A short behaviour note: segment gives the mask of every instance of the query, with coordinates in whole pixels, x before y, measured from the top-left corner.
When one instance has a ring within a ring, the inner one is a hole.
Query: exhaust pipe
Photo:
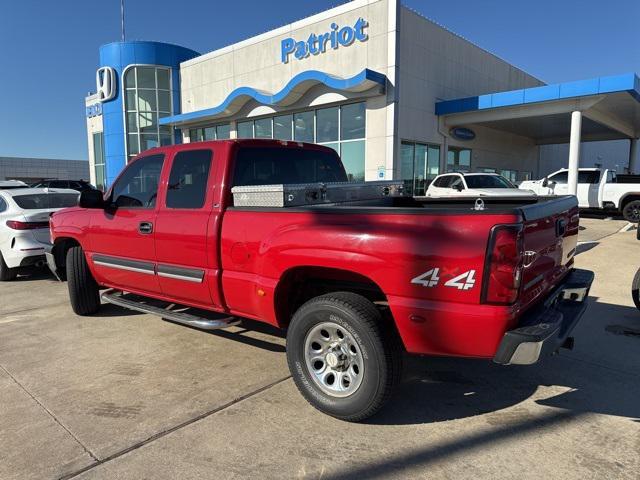
[[[34,265],[38,268],[42,268],[47,263],[43,260],[38,260]]]

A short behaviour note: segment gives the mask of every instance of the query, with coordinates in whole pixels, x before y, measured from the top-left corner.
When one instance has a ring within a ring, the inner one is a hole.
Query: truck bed
[[[390,197],[370,200],[292,207],[229,207],[229,209],[241,211],[286,212],[341,214],[426,214],[430,215],[445,214],[449,215],[462,214],[492,214],[519,215],[526,221],[546,217],[563,210],[568,210],[578,205],[574,196],[561,196],[501,197],[482,197],[483,204],[481,209],[476,206],[476,198],[470,198]]]

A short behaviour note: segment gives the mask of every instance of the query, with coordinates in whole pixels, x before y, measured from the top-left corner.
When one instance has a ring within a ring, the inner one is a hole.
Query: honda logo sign
[[[116,95],[116,79],[115,70],[111,67],[100,67],[96,73],[96,85],[98,98],[102,103],[113,99]]]

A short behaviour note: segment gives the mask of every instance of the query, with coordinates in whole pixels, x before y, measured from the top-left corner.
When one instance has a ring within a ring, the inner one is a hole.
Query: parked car
[[[426,197],[460,197],[464,196],[477,197],[493,196],[502,197],[519,197],[534,196],[535,194],[532,190],[521,189],[502,176],[494,173],[448,173],[437,176],[429,186],[426,192]]]
[[[162,147],[148,150],[130,162],[104,197],[94,190],[81,193],[80,206],[55,213],[51,220],[52,249],[46,255],[51,270],[62,279],[67,278],[71,306],[78,315],[92,315],[101,308],[101,300],[204,329],[225,328],[246,317],[287,329],[287,362],[301,394],[318,409],[343,420],[360,421],[376,413],[387,401],[400,380],[404,353],[491,359],[500,364],[530,364],[561,346],[571,346],[570,332],[583,313],[593,273],[573,268],[579,222],[576,197],[504,199],[487,197],[482,207],[473,199],[439,199],[389,195],[378,199],[315,204],[325,182],[345,182],[348,177],[338,155],[330,147],[268,140],[229,140]],[[274,195],[282,196],[289,186],[309,198],[308,204],[291,207],[271,207]],[[188,313],[174,305],[194,307],[220,313],[216,318]],[[265,201],[238,207],[251,198],[246,187]]]
[[[640,222],[640,183],[618,182],[616,172],[608,169],[592,168],[580,168],[578,174],[577,196],[579,208],[584,208],[605,210],[621,214],[627,221],[635,223]],[[568,191],[568,169],[561,169],[540,180],[522,182],[521,187],[530,189],[540,195],[566,195]]]
[[[6,281],[14,279],[22,267],[45,265],[45,248],[49,243],[49,218],[52,213],[61,209],[77,205],[79,194],[75,190],[63,189],[50,190],[29,188],[0,190],[0,281]]]
[[[17,180],[0,180],[0,190],[5,190],[21,188],[28,188],[28,186],[25,182]]]
[[[63,188],[72,189],[81,192],[87,190],[96,190],[96,188],[88,182],[83,180],[65,180],[50,179],[35,183],[31,187],[38,188]]]

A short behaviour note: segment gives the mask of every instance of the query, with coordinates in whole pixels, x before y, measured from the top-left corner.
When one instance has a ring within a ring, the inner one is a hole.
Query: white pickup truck
[[[626,220],[636,223],[640,222],[640,183],[619,183],[615,171],[607,169],[591,168],[579,168],[577,194],[579,208],[611,210],[621,213]],[[568,195],[568,169],[561,169],[540,180],[522,182],[519,187],[532,190],[539,195]]]
[[[534,191],[520,189],[505,178],[495,173],[456,173],[444,174],[437,176],[429,186],[425,196],[438,198],[445,197],[478,197],[487,196],[514,197],[535,196]]]

